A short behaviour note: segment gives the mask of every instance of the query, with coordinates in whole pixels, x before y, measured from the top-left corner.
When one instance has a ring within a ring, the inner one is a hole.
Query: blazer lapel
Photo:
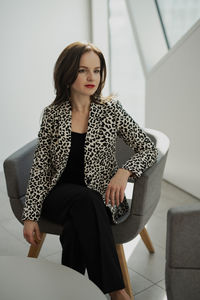
[[[100,133],[99,133],[101,126],[101,120],[102,110],[101,108],[102,106],[91,101],[90,110],[88,122],[88,127],[86,136],[85,141],[85,171],[88,172],[92,167],[92,163],[94,160],[94,155],[97,145],[96,146],[96,141],[98,138]]]
[[[56,164],[59,165],[59,168],[61,172],[65,167],[67,163],[68,158],[71,146],[71,105],[69,101],[65,101],[67,102],[62,103],[59,108],[57,117],[59,121],[58,120],[59,134],[59,146],[54,154],[54,157],[56,161]]]

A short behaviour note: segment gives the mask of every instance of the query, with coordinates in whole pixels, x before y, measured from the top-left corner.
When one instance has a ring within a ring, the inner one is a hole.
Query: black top
[[[67,182],[72,183],[83,185],[85,185],[84,178],[84,145],[85,141],[86,133],[83,133],[71,132],[71,147],[68,159],[67,165],[62,174],[59,180],[59,183]]]

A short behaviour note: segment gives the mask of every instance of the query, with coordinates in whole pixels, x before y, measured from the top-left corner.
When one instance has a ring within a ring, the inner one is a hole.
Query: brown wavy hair
[[[56,97],[52,103],[52,105],[58,105],[66,101],[69,101],[70,97],[70,87],[76,79],[78,75],[79,66],[80,62],[80,59],[83,54],[87,52],[92,51],[97,54],[100,60],[100,82],[98,87],[95,93],[90,96],[91,101],[98,103],[101,103],[105,101],[105,98],[102,97],[101,93],[105,83],[107,71],[106,70],[106,65],[104,57],[101,51],[93,44],[89,42],[86,43],[78,41],[68,45],[61,53],[58,58],[55,64],[54,69],[54,81]],[[111,98],[109,95],[106,99]]]

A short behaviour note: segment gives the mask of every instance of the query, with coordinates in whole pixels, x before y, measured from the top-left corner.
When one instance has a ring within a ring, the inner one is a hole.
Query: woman
[[[112,234],[111,224],[117,224],[119,218],[127,212],[128,206],[124,193],[129,176],[137,178],[149,167],[155,162],[157,155],[157,150],[154,145],[144,132],[123,108],[120,102],[111,96],[103,98],[101,94],[106,78],[106,66],[104,57],[100,50],[91,43],[76,42],[67,46],[59,56],[55,65],[54,74],[56,97],[52,104],[46,107],[44,111],[40,130],[38,135],[39,139],[35,153],[26,195],[26,199],[22,219],[24,223],[24,237],[30,244],[35,245],[40,238],[38,222],[41,215],[54,222],[63,225],[63,231],[60,237],[62,248],[62,264],[70,267],[84,274],[86,268],[90,279],[105,293],[110,293],[112,299],[130,299],[126,292]],[[121,137],[128,145],[134,149],[135,153],[120,169],[115,158],[115,143],[117,135]]]

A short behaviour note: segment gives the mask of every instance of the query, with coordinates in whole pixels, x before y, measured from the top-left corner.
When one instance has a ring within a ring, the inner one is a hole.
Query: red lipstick
[[[88,88],[94,88],[96,86],[94,85],[88,84],[90,85],[84,85]]]

